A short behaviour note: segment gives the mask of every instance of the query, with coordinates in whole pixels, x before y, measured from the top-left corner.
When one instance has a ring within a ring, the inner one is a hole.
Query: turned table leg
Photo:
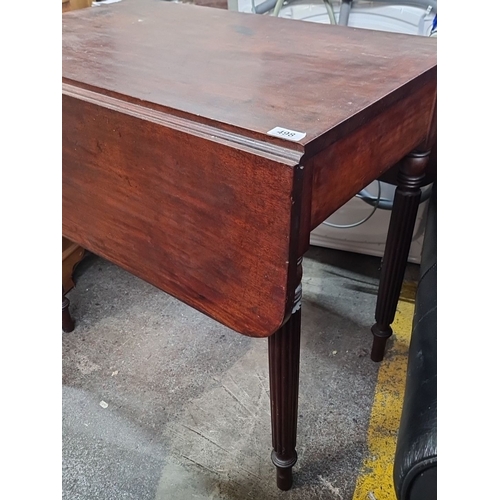
[[[402,285],[421,195],[420,187],[424,184],[425,170],[429,160],[430,151],[425,152],[413,152],[406,156],[401,165],[398,176],[398,182],[394,198],[394,202],[382,264],[380,283],[378,293],[375,317],[376,322],[371,329],[374,338],[371,353],[371,359],[378,362],[383,359],[387,340],[392,334],[391,322],[393,322]]]
[[[300,335],[301,327],[301,297],[302,291],[300,282],[302,273],[301,258],[298,264],[298,285],[296,289],[293,312],[288,321],[275,333],[269,339],[269,360],[272,436],[273,451],[271,458],[277,470],[277,487],[282,490],[289,490],[292,485],[292,467],[297,462],[296,444],[299,376]]]
[[[74,322],[70,315],[69,308],[69,299],[65,298],[64,289],[63,287],[62,296],[62,330],[67,333],[68,333],[74,330]]]

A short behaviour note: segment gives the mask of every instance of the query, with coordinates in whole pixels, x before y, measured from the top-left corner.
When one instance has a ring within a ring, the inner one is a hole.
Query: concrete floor
[[[294,488],[282,493],[275,487],[275,470],[270,461],[271,441],[266,339],[250,339],[234,332],[108,262],[91,254],[75,271],[76,286],[68,295],[77,329],[63,337],[63,499],[139,500],[240,499],[320,499],[351,500],[366,448],[366,437],[378,368],[369,358],[372,324],[376,298],[380,259],[327,249],[311,247],[304,260],[300,395],[297,448],[299,459],[294,469]],[[416,276],[419,266],[409,265],[410,276]]]

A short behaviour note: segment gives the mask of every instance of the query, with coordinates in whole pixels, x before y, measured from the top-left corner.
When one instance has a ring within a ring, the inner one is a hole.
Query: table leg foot
[[[391,336],[393,332],[390,326],[383,327],[377,323],[371,327],[371,331],[373,335],[373,339],[371,355],[371,359],[376,362],[382,361],[384,356],[387,340]]]
[[[298,268],[299,278],[295,296],[294,311],[288,321],[274,334],[269,339],[269,359],[272,435],[273,450],[271,458],[277,470],[277,487],[282,490],[289,490],[292,485],[292,468],[297,460],[296,445],[299,375],[300,340],[301,322],[301,288],[300,281],[302,270],[300,259]]]
[[[277,487],[281,490],[286,491],[291,489],[293,481],[292,474],[292,466],[296,463],[297,459],[297,454],[294,449],[294,454],[291,459],[287,461],[283,461],[278,458],[275,451],[273,450],[271,457],[273,463],[276,467],[276,471]]]
[[[69,299],[66,298],[64,294],[64,290],[63,288],[62,303],[62,330],[66,333],[72,332],[74,329],[74,322],[70,314],[69,309],[69,303],[70,305]]]
[[[383,260],[375,316],[376,324],[372,327],[373,341],[371,359],[379,363],[383,358],[387,340],[392,334],[391,325],[394,319],[403,281],[416,218],[421,195],[420,188],[423,184],[425,176],[425,170],[429,160],[430,151],[424,152],[413,152],[406,156],[401,165],[398,176],[398,183],[394,197],[394,202]]]

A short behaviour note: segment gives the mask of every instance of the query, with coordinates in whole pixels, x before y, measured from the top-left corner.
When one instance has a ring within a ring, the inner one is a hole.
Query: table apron
[[[358,128],[353,132],[332,144],[306,162],[306,167],[313,171],[311,219],[310,229],[312,230],[353,197],[359,191],[378,178],[404,156],[425,141],[434,117],[434,107],[436,92],[436,81],[434,80],[424,85],[417,91],[392,104],[372,119]]]
[[[303,168],[258,154],[172,128],[153,121],[63,93],[63,235],[87,249],[109,260],[238,332],[251,336],[264,337],[273,334],[291,313],[295,284]]]

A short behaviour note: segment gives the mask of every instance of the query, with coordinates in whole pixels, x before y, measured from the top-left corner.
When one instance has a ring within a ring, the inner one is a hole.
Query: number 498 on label
[[[296,142],[302,140],[306,135],[306,133],[292,130],[281,127],[275,127],[267,132],[267,134],[273,136],[278,137],[292,141]]]

